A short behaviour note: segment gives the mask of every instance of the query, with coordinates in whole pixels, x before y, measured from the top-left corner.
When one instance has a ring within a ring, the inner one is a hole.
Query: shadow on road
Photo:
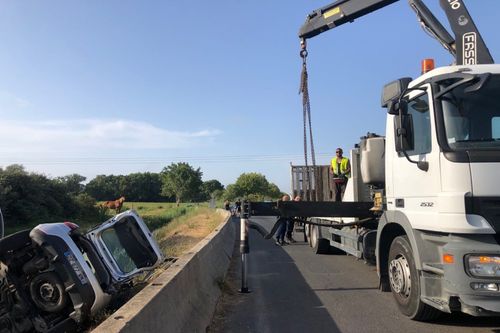
[[[320,300],[304,279],[291,258],[282,248],[274,244],[273,240],[264,240],[256,231],[250,230],[250,253],[248,257],[248,287],[252,291],[248,294],[241,294],[237,291],[241,286],[241,271],[239,247],[235,244],[235,250],[229,273],[224,287],[225,291],[208,332],[317,332],[326,331],[335,333],[340,331]],[[239,219],[233,219],[233,223],[239,223]]]
[[[474,317],[463,314],[445,314],[436,321],[427,323],[412,321],[402,315],[398,310],[390,293],[380,293],[373,279],[356,278],[365,274],[372,276],[372,268],[361,264],[352,266],[351,257],[348,265],[343,257],[338,257],[335,265],[329,260],[322,261],[312,260],[296,248],[307,245],[303,243],[289,245],[289,251],[275,245],[273,240],[264,240],[256,231],[250,230],[250,253],[248,257],[248,287],[252,290],[248,295],[237,292],[241,286],[241,260],[239,252],[239,239],[236,243],[228,277],[222,287],[224,292],[213,321],[207,332],[350,332],[384,332],[430,333],[434,332],[451,333],[467,332],[471,333],[486,332],[500,333],[499,318],[483,317]],[[310,273],[307,282],[299,269],[300,268]],[[334,280],[321,282],[321,274],[325,274],[325,280],[335,276]],[[273,220],[263,221],[269,230]],[[239,238],[239,218],[233,218],[233,223],[238,223],[238,240]],[[347,267],[352,271],[346,274],[341,271]],[[309,284],[312,276],[313,287]]]
[[[489,328],[494,327],[499,327],[496,329],[494,329],[490,332],[496,332],[500,333],[500,318],[496,317],[474,317],[466,314],[460,313],[456,313],[452,314],[444,314],[439,318],[435,321],[431,322],[435,325],[451,326],[460,327],[485,327]]]

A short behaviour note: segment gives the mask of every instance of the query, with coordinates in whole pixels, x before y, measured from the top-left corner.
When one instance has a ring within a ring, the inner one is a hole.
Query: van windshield
[[[113,227],[106,230],[102,233],[102,239],[109,251],[111,255],[123,273],[129,273],[139,268],[150,267],[154,265],[158,258],[144,234],[141,230],[136,220],[132,217],[125,217],[115,224]]]
[[[487,81],[478,89],[469,89],[473,84],[466,84],[460,85],[446,93],[441,98],[444,126],[446,134],[447,143],[452,150],[500,150],[500,75],[491,75]],[[446,84],[440,87],[446,89]]]

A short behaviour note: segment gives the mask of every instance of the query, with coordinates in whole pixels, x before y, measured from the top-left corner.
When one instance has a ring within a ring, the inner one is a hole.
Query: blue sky
[[[329,3],[329,1],[149,1],[3,1],[0,6],[0,166],[21,162],[27,169],[53,177],[76,173],[86,176],[89,180],[99,174],[124,174],[149,171],[157,172],[173,162],[183,161],[202,171],[204,180],[217,179],[225,185],[232,183],[244,172],[260,172],[284,191],[290,191],[290,162],[303,165],[302,108],[298,89],[301,63],[297,33],[308,13]],[[387,82],[403,76],[418,77],[422,58],[434,58],[438,66],[450,64],[453,59],[438,43],[423,32],[406,1],[401,1],[377,12],[309,40],[309,74],[313,129],[318,164],[327,164],[338,145],[348,150],[368,131],[383,134],[385,113],[380,107],[381,88]],[[494,58],[500,58],[497,20],[500,13],[500,0],[470,0],[466,3]],[[427,4],[440,19],[447,21],[436,0],[426,0]]]

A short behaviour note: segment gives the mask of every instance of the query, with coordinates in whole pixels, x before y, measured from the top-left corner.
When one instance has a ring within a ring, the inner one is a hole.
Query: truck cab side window
[[[410,156],[431,153],[431,128],[429,104],[427,94],[423,94],[409,101],[408,106],[408,113],[411,117],[413,124],[413,135],[414,149],[406,152]]]

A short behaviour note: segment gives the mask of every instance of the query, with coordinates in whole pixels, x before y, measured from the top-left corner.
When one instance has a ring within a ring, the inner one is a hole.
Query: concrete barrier
[[[146,333],[151,332],[205,332],[207,327],[210,323],[218,300],[221,294],[221,287],[231,259],[235,240],[235,226],[227,212],[220,210],[222,214],[226,215],[225,221],[213,232],[193,248],[186,254],[179,258],[176,262],[105,321],[92,331],[93,333],[136,332]]]

